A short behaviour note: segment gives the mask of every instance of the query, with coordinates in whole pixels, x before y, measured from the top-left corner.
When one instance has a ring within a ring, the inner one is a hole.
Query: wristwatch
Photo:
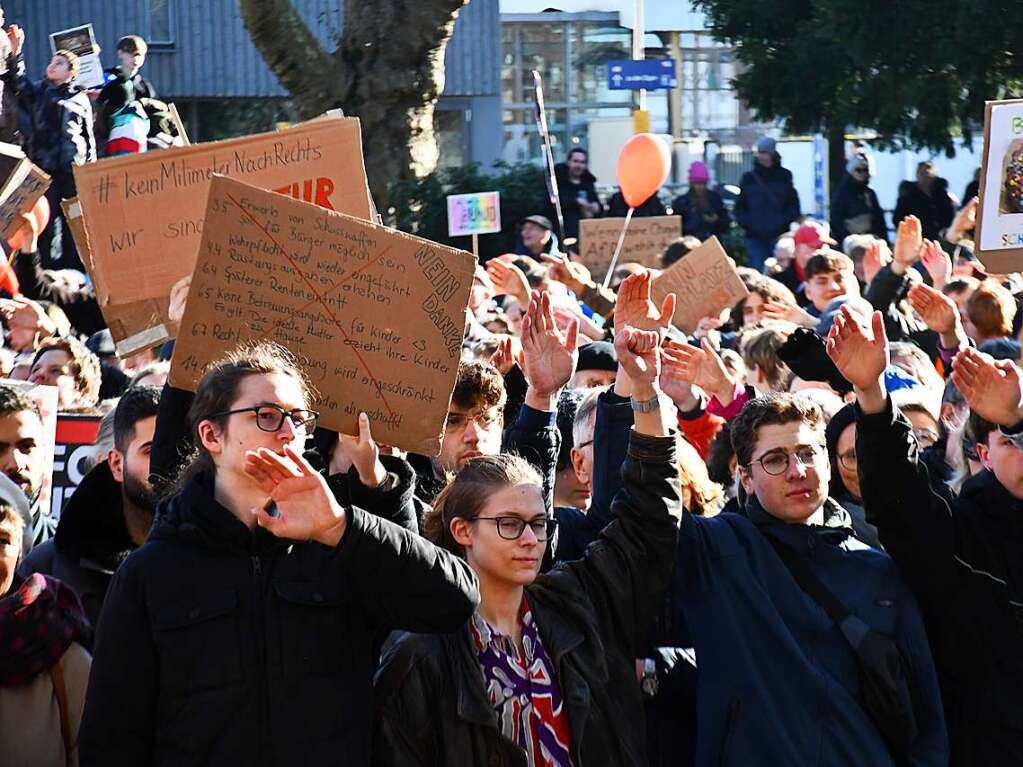
[[[656,393],[653,397],[647,400],[637,400],[633,397],[631,400],[631,407],[634,412],[645,413],[654,412],[660,408],[659,396]]]
[[[654,660],[647,658],[644,662],[643,674],[640,681],[641,690],[645,698],[652,698],[657,695],[658,687],[658,682],[656,670],[656,664]]]

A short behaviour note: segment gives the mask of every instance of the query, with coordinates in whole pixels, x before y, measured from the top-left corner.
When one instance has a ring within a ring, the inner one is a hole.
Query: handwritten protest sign
[[[357,433],[358,412],[368,413],[376,440],[428,456],[438,453],[443,426],[455,380],[475,262],[470,254],[269,192],[224,177],[214,176],[210,189],[203,236],[172,364],[171,383],[193,391],[206,365],[242,342],[266,339],[278,342],[298,354],[318,396],[314,407],[321,412],[321,425],[350,434]]]
[[[74,168],[77,190],[92,251],[94,282],[100,304],[125,304],[153,299],[166,299],[175,283],[192,272],[201,234],[209,182],[214,173],[243,179],[252,184],[351,215],[369,218],[371,207],[362,156],[361,136],[358,119],[332,118],[300,124],[282,131],[131,156],[116,157]]]
[[[1010,100],[985,103],[984,146],[976,226],[975,253],[989,270],[996,273],[1009,273],[1017,271],[1023,266],[1023,99]]]
[[[733,264],[716,238],[712,237],[678,261],[673,264],[654,280],[651,286],[653,300],[658,306],[667,294],[674,293],[678,296],[673,324],[687,334],[694,332],[700,319],[718,314],[722,309],[732,306],[746,297],[748,293]]]
[[[21,216],[32,209],[40,197],[44,195],[50,184],[50,176],[33,164],[18,146],[0,142],[0,237],[5,240],[10,239],[23,224]]]
[[[647,267],[660,268],[660,256],[666,247],[682,235],[681,216],[659,216],[655,217],[631,218],[618,263],[637,262]],[[625,218],[600,218],[596,219],[581,219],[580,224],[580,259],[598,281],[602,279],[610,263],[624,223]]]
[[[450,237],[501,232],[500,203],[498,192],[483,192],[474,194],[452,195],[447,197],[448,224]]]
[[[167,296],[160,298],[126,304],[101,304],[100,309],[109,328],[115,345],[115,353],[122,358],[159,345],[170,339],[170,334],[164,322],[169,301]],[[62,210],[83,264],[95,284],[95,277],[90,246],[79,202],[76,197],[61,201]]]

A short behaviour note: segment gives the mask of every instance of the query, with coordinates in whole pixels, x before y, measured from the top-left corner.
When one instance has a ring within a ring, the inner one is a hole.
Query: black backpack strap
[[[817,602],[835,623],[841,627],[842,623],[851,613],[839,599],[814,575],[806,562],[792,549],[761,528],[761,532],[770,543],[801,589]]]

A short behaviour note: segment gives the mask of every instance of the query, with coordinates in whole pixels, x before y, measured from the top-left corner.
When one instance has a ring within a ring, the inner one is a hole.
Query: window
[[[173,0],[148,0],[148,9],[149,29],[147,39],[148,44],[158,46],[169,46],[174,44],[174,37],[172,5]]]

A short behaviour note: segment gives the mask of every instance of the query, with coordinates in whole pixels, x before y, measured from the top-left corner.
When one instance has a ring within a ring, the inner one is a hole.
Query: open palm
[[[955,328],[958,315],[958,310],[953,300],[939,291],[921,283],[915,286],[909,291],[908,299],[912,307],[930,329],[940,334],[952,332]]]
[[[827,352],[843,377],[856,387],[865,390],[877,384],[889,363],[889,350],[881,313],[875,311],[870,319],[870,326],[862,325],[863,319],[855,313],[846,305],[842,305],[840,314],[836,316],[827,340]]]
[[[959,353],[953,361],[952,379],[973,411],[988,421],[1007,427],[1017,425],[1023,418],[1023,381],[1020,369],[1010,361],[996,361],[988,355],[971,348]]]
[[[543,395],[553,394],[565,386],[574,374],[577,360],[578,320],[573,317],[564,332],[559,330],[551,307],[549,294],[545,292],[534,292],[522,325],[522,367],[525,378],[535,391]]]
[[[666,331],[673,317],[676,303],[674,294],[667,295],[659,308],[653,302],[651,296],[652,273],[646,270],[631,275],[622,282],[619,288],[614,314],[614,325],[616,329],[628,326],[640,330],[651,330]]]

